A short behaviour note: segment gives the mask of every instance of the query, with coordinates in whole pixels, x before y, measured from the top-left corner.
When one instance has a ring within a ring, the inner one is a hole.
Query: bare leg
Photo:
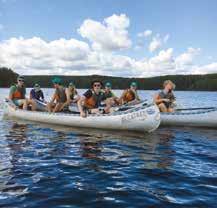
[[[23,110],[27,110],[28,106],[28,100],[26,98],[23,102]]]
[[[29,101],[28,99],[28,104],[31,104],[31,109],[32,111],[36,111],[36,104],[34,100],[30,99]]]
[[[85,117],[87,116],[86,113],[85,113],[83,108],[84,104],[84,100],[80,99],[79,99],[77,103],[78,108],[80,113],[80,116],[84,118]]]
[[[159,104],[158,106],[160,110],[160,112],[168,112],[166,106],[165,107],[164,103]]]
[[[47,102],[47,108],[48,112],[52,112],[53,106],[54,104],[49,102],[48,104]]]
[[[91,113],[94,114],[95,114],[99,113],[99,109],[97,108],[93,109],[91,109]]]
[[[168,112],[174,112],[174,109],[172,108],[168,108]]]
[[[60,112],[62,107],[64,104],[65,103],[57,103],[53,110],[53,112]]]

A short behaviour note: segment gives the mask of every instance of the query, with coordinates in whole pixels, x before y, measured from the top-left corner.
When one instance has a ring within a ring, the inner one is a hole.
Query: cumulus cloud
[[[166,35],[162,38],[158,33],[156,36],[152,38],[152,40],[149,45],[149,51],[152,52],[153,52],[161,48],[163,44],[167,42],[169,40],[170,36],[169,34]]]
[[[117,15],[114,14],[100,22],[89,19],[85,20],[78,30],[81,36],[88,39],[91,46],[86,42],[73,39],[65,39],[63,38],[51,41],[46,41],[39,37],[35,37],[27,39],[21,38],[11,38],[4,41],[0,41],[0,66],[10,67],[20,74],[50,74],[73,75],[89,75],[94,74],[118,76],[139,77],[143,77],[158,76],[172,74],[194,74],[217,73],[217,63],[215,62],[204,65],[194,65],[196,57],[200,55],[201,49],[190,47],[183,53],[175,56],[173,48],[164,49],[158,50],[169,40],[170,34],[163,36],[158,34],[152,37],[149,49],[152,52],[159,50],[156,55],[149,57],[144,57],[141,59],[136,59],[126,55],[121,55],[121,50],[131,47],[132,43],[128,36],[128,28],[130,24],[129,18],[125,14]],[[143,37],[148,37],[152,35],[152,30],[147,30],[142,33]],[[144,48],[143,39],[140,38],[139,41],[137,49]]]
[[[170,49],[160,51],[157,55],[148,59],[146,59],[142,61],[138,61],[136,62],[136,66],[138,70],[138,76],[144,77],[156,76],[170,74],[174,74],[176,71],[173,55],[173,50],[172,48],[168,48]]]
[[[54,40],[56,41],[47,42],[38,37],[34,37],[30,39],[25,39],[21,37],[19,38],[12,38],[6,41],[0,42],[0,52],[1,50],[0,58],[2,66],[7,66],[14,69],[17,69],[23,73],[27,74],[34,73],[44,73],[39,70],[48,70],[52,73],[64,72],[60,69],[70,68],[72,71],[75,65],[87,59],[89,51],[89,47],[87,43],[73,39],[68,40],[64,39]]]
[[[217,62],[214,62],[206,65],[198,66],[193,66],[191,72],[193,74],[202,74],[213,73],[217,73]]]
[[[105,18],[103,23],[89,19],[85,20],[78,30],[79,34],[84,38],[86,38],[91,42],[93,50],[94,49],[95,50],[102,51],[100,50],[111,51],[125,49],[130,48],[132,44],[131,40],[129,39],[128,34],[127,28],[129,27],[130,23],[130,21],[128,17],[124,14],[118,15],[115,14],[107,18]]]
[[[158,38],[154,37],[150,43],[149,46],[149,51],[152,52],[156,51],[158,49],[162,46],[162,42],[160,38]]]
[[[150,30],[145,30],[145,31],[137,34],[138,37],[148,37],[152,35],[152,31]]]
[[[21,74],[51,74],[74,75],[99,74],[103,75],[124,76],[132,77],[133,76],[144,77],[157,76],[171,74],[187,74],[191,73],[194,74],[198,73],[200,74],[217,72],[217,64],[216,62],[202,66],[193,65],[194,59],[200,53],[200,49],[190,47],[182,54],[175,57],[173,48],[162,50],[155,56],[148,58],[144,57],[142,60],[134,59],[128,56],[121,55],[99,51],[92,50],[87,43],[73,39],[65,40],[67,39],[60,39],[48,42],[40,38],[36,37],[30,39],[26,39],[22,38],[12,38],[8,40],[0,42],[0,65],[12,68],[17,72]]]
[[[175,60],[177,65],[181,67],[191,65],[193,64],[193,60],[198,54],[199,56],[199,54],[201,50],[200,48],[195,48],[189,47],[185,53],[183,53],[177,57],[176,56],[176,60]]]

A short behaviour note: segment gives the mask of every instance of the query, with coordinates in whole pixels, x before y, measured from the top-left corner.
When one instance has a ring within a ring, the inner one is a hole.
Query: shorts
[[[163,102],[167,109],[170,108],[171,108],[171,103],[169,102]]]
[[[23,102],[23,99],[15,99],[17,100],[13,100],[13,103],[17,106],[19,107],[22,106]]]

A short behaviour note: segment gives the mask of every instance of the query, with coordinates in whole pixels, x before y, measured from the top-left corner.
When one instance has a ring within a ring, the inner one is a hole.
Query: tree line
[[[92,81],[97,79],[104,83],[109,81],[114,89],[124,89],[128,87],[132,81],[138,82],[138,88],[142,90],[154,90],[162,88],[162,84],[165,80],[169,79],[173,81],[176,85],[176,90],[186,90],[209,91],[217,91],[217,73],[213,74],[201,75],[172,75],[162,76],[147,78],[126,78],[122,77],[102,76],[98,75],[84,76],[59,76],[62,80],[66,86],[69,82],[73,82],[77,88],[89,88]],[[27,87],[32,87],[35,83],[39,83],[43,87],[52,87],[52,80],[56,75],[29,75],[25,77],[25,82]],[[16,83],[16,79],[18,74],[14,72],[10,69],[3,67],[5,68],[0,68],[0,87],[9,87],[11,84]]]

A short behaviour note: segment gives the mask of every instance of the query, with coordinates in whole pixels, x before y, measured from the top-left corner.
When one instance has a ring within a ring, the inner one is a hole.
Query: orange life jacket
[[[96,103],[96,99],[95,101],[94,96],[90,96],[92,97],[85,99],[85,103],[84,106],[89,109],[91,109],[95,108]]]
[[[135,100],[136,97],[134,92],[130,89],[127,89],[126,93],[124,94],[123,99],[124,103],[127,103],[132,101]]]
[[[24,99],[25,97],[24,93],[25,95],[24,90],[21,89],[16,86],[16,89],[14,93],[13,91],[12,98],[13,99]]]
[[[85,101],[84,106],[89,109],[98,108],[98,106],[97,106],[99,101],[101,101],[104,95],[104,93],[102,92],[99,93],[99,95],[96,95],[92,90],[92,96],[90,98],[86,98]]]

